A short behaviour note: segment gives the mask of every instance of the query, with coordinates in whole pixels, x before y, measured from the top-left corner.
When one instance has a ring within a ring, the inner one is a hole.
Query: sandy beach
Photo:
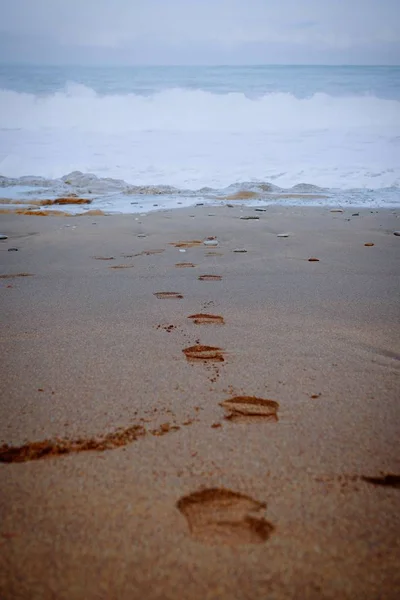
[[[2,214],[0,250],[1,337],[0,422],[0,598],[6,600],[196,600],[335,599],[391,600],[400,597],[400,407],[400,306],[399,302],[400,246],[400,211],[396,209],[343,209],[270,206],[260,211],[233,202],[232,207],[199,206],[143,215],[67,217]]]

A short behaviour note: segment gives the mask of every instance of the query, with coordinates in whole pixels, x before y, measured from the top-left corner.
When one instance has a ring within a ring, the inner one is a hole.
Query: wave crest
[[[288,93],[272,93],[252,100],[241,93],[215,94],[200,90],[170,89],[148,96],[131,94],[102,96],[82,84],[69,83],[63,91],[45,96],[39,96],[7,90],[0,90],[0,129],[68,129],[113,133],[132,131],[169,131],[258,132],[262,131],[279,132],[283,130],[348,129],[360,128],[377,129],[390,127],[400,128],[400,102],[371,96],[337,97],[319,93],[305,99],[300,99]]]

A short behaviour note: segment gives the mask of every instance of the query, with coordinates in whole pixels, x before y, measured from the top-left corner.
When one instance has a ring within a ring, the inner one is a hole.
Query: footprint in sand
[[[147,256],[163,253],[166,250],[162,249],[152,249],[150,250],[145,250],[139,253],[134,255],[135,257],[144,255]]]
[[[249,496],[231,491],[223,488],[212,488],[199,491],[183,497],[177,503],[177,508],[186,518],[192,537],[201,542],[211,544],[239,545],[246,544],[259,544],[265,542],[270,536],[274,529],[273,525],[258,515],[266,507],[266,503],[257,501]]]
[[[4,445],[0,447],[0,462],[7,463],[24,462],[74,453],[78,453],[88,451],[103,451],[118,448],[127,445],[146,433],[142,426],[135,425],[125,429],[120,429],[114,432],[98,438],[80,439],[74,441],[65,439],[47,440],[29,443],[18,447]]]
[[[157,292],[153,294],[159,299],[182,299],[183,297],[183,295],[179,293],[175,292]]]
[[[180,268],[194,268],[196,265],[192,263],[177,263],[176,262],[175,267]]]
[[[225,324],[223,316],[209,314],[203,313],[205,314],[195,314],[188,317],[190,319],[196,324]]]
[[[278,417],[277,412],[279,408],[279,403],[275,401],[271,400],[248,396],[239,396],[224,401],[220,404],[227,412],[226,419],[233,421],[252,421],[256,420],[273,421],[278,421]]]
[[[132,268],[135,266],[133,265],[115,265],[108,267],[111,269],[127,269]]]
[[[218,275],[209,275],[205,274],[207,275],[202,275],[198,277],[198,280],[203,281],[218,281],[222,280],[222,276]]]
[[[208,362],[224,362],[223,350],[217,347],[206,346],[200,345],[196,345],[185,349],[184,348],[183,352],[189,362],[207,361]]]

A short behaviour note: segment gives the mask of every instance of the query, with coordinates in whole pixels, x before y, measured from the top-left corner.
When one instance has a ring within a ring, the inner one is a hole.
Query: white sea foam
[[[0,128],[21,128],[32,131],[52,128],[60,130],[74,129],[84,132],[122,133],[129,132],[163,131],[186,132],[281,132],[326,129],[354,130],[360,128],[378,132],[387,128],[400,127],[400,105],[399,101],[368,96],[336,97],[321,93],[302,100],[288,93],[272,93],[252,100],[241,93],[215,94],[201,90],[172,89],[148,96],[132,94],[118,95],[100,95],[84,85],[71,83],[66,86],[65,91],[42,97],[8,90],[0,90]]]
[[[287,93],[271,93],[252,99],[241,93],[216,94],[201,90],[173,89],[146,96],[133,94],[115,95],[100,95],[84,85],[69,83],[63,91],[43,96],[0,89],[0,175],[11,177],[30,175],[58,178],[72,171],[91,173],[103,178],[113,177],[135,185],[170,185],[182,189],[196,190],[204,186],[221,188],[246,181],[270,181],[282,187],[290,187],[303,182],[329,188],[354,189],[400,187],[400,101],[370,96],[331,96],[321,93],[301,99]]]

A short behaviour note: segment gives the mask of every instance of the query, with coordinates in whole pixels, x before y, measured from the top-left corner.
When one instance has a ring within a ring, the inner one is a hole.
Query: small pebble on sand
[[[366,243],[365,242],[364,246],[369,247],[375,246],[374,245],[374,243],[370,242]]]
[[[395,231],[392,233],[396,236],[400,236],[400,231]]]
[[[0,234],[0,240],[4,240],[9,239],[7,238],[9,237],[4,234]]]
[[[204,240],[203,244],[207,246],[218,246],[219,243],[218,240],[214,239],[208,239]]]
[[[18,251],[18,248],[14,247],[12,247],[8,249],[8,252],[17,251]]]
[[[330,212],[333,213],[343,213],[343,210],[341,209],[331,209]]]
[[[248,251],[244,248],[237,248],[233,250],[233,252],[238,253],[245,253]]]
[[[289,234],[287,233],[283,233],[281,234],[277,234],[277,237],[280,238],[288,238],[289,236]]]

